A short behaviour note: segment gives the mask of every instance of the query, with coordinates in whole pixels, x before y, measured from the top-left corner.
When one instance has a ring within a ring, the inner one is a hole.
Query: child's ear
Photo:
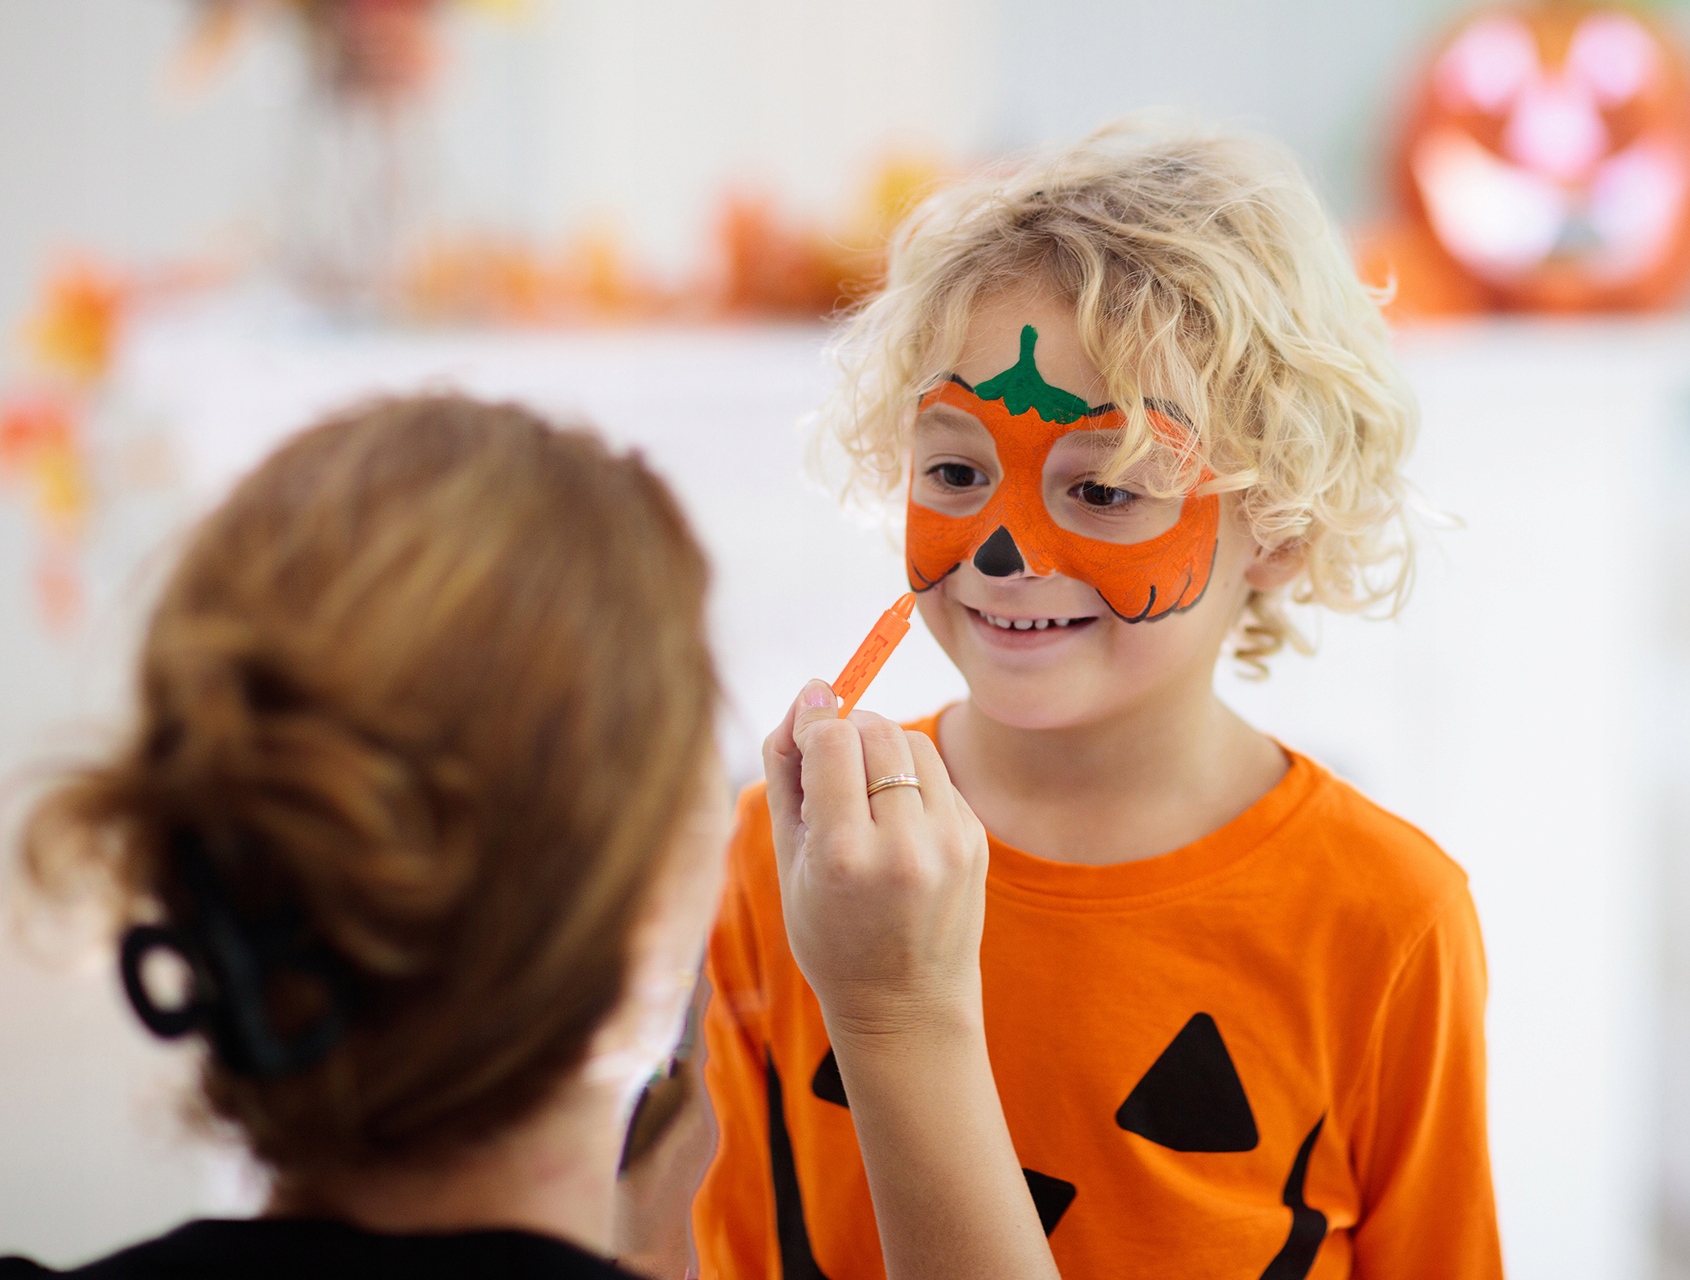
[[[1293,540],[1271,550],[1258,546],[1255,556],[1245,572],[1246,583],[1257,591],[1270,591],[1286,585],[1304,568],[1306,546],[1299,540]]]

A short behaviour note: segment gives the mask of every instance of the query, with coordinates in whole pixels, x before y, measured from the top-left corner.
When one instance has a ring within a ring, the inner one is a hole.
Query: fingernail
[[[825,683],[819,680],[813,680],[804,687],[800,697],[800,705],[807,708],[832,707],[835,703],[835,696],[831,688]]]

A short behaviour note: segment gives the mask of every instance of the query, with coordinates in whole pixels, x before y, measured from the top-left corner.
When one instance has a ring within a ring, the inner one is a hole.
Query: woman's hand
[[[979,1027],[980,1010],[979,958],[988,857],[985,831],[954,786],[931,739],[861,710],[839,720],[836,699],[827,684],[812,680],[763,747],[786,927],[794,958],[821,1003],[837,1052],[840,1038],[957,1033]],[[921,787],[897,786],[867,795],[870,781],[894,775],[919,776]]]
[[[840,721],[831,688],[814,680],[763,748],[788,945],[820,1003],[846,1092],[872,1198],[888,1280],[977,1280],[981,1277],[1056,1280],[1057,1273],[1004,1119],[986,1047],[979,963],[988,858],[985,831],[953,786],[932,741],[865,712]],[[869,781],[913,773],[921,787],[897,786],[867,796]]]

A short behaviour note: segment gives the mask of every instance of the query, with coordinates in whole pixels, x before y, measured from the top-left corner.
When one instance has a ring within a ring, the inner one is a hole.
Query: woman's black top
[[[468,1277],[498,1277],[502,1280],[611,1280],[631,1274],[562,1240],[517,1230],[495,1230],[433,1235],[392,1235],[367,1232],[343,1223],[295,1219],[197,1220],[164,1235],[67,1272],[56,1272],[21,1257],[0,1258],[0,1280],[35,1280],[63,1274],[89,1280],[371,1280],[462,1280]]]

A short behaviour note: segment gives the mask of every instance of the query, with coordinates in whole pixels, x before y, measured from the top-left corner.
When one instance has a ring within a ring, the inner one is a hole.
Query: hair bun
[[[215,1049],[202,1074],[210,1109],[242,1126],[258,1156],[282,1168],[413,1157],[484,1137],[549,1097],[621,996],[627,944],[645,889],[709,750],[717,688],[704,636],[705,563],[670,494],[636,457],[613,455],[589,432],[556,430],[523,410],[447,396],[375,403],[300,434],[258,468],[200,527],[157,605],[141,654],[139,731],[127,751],[67,779],[32,815],[24,836],[27,863],[38,882],[63,885],[90,866],[113,876],[130,924],[122,968],[138,1013],[161,1034],[202,1033]],[[188,1005],[161,1008],[143,986],[142,963],[161,947],[176,951],[196,973]]]

